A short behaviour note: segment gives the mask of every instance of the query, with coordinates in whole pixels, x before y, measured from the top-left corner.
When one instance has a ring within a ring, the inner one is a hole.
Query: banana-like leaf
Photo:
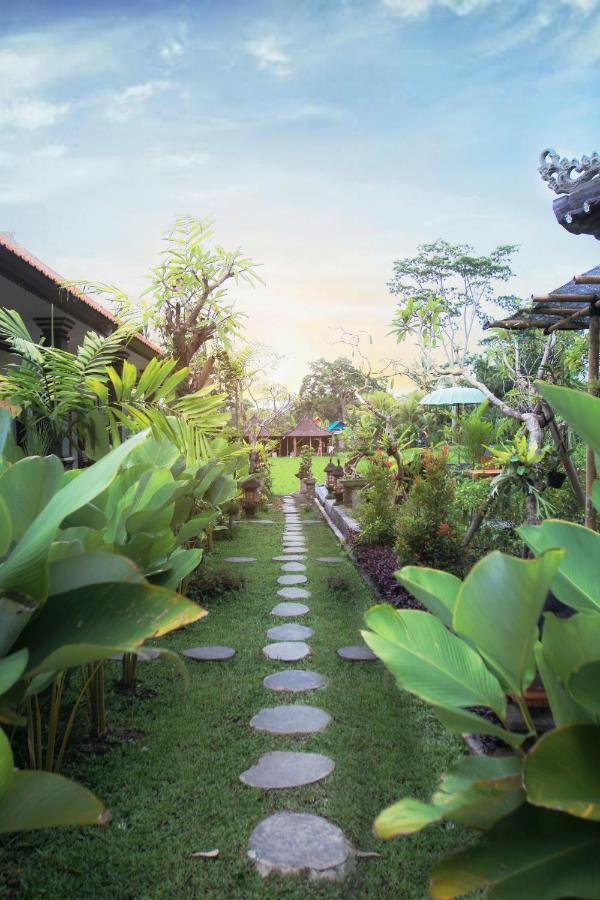
[[[218,515],[218,511],[212,511],[200,515],[189,520],[180,528],[176,539],[179,546],[189,540],[198,538]]]
[[[583,612],[566,619],[560,619],[552,613],[545,613],[542,650],[544,656],[553,669],[563,686],[567,687],[572,673],[587,663],[600,659],[600,617],[595,613]]]
[[[0,478],[0,497],[10,511],[11,518],[12,540],[19,541],[33,521],[46,507],[59,488],[64,474],[64,469],[57,456],[42,457],[32,456],[24,459],[4,470]]]
[[[535,382],[540,394],[552,407],[573,429],[591,449],[600,454],[600,399],[582,391],[553,385],[543,382]]]
[[[103,805],[91,792],[82,786],[61,776],[41,771],[16,771],[14,775],[10,787],[0,800],[0,833],[8,833],[41,829],[52,827],[78,825],[104,825],[111,818]]]
[[[537,644],[535,651],[536,664],[545,690],[555,726],[560,727],[577,723],[593,721],[594,717],[591,712],[577,702],[572,691],[562,684],[552,665],[547,658],[542,644]]]
[[[108,553],[82,553],[81,555],[62,558],[51,563],[49,569],[49,595],[61,594],[88,585],[107,582],[120,583],[144,583],[144,575],[133,562],[124,556]]]
[[[552,581],[564,555],[562,550],[550,550],[535,560],[521,560],[496,551],[489,554],[475,565],[463,583],[456,600],[453,616],[453,629],[473,644],[500,679],[505,690],[520,694],[527,685],[535,645],[538,635],[538,622]]]
[[[96,464],[85,470],[56,493],[40,513],[31,523],[8,557],[0,566],[0,587],[5,590],[16,589],[40,602],[46,597],[48,583],[46,560],[49,546],[61,522],[78,508],[91,501],[109,485],[123,462],[134,449],[145,440],[146,435],[143,431],[115,449]]]
[[[570,675],[568,683],[569,691],[579,705],[583,707],[600,720],[600,659],[584,664]]]
[[[14,764],[12,750],[7,736],[2,728],[0,728],[0,804],[1,806],[3,796],[7,793],[13,780]]]
[[[484,890],[491,900],[563,900],[567,898],[597,900],[599,893],[598,859],[600,855],[600,825],[557,812],[539,809],[524,803],[520,808],[500,821],[473,847],[439,862],[433,868],[430,881],[430,896],[442,900],[464,896],[476,890]]]
[[[143,583],[106,583],[91,585],[50,597],[19,637],[16,648],[25,647],[29,649],[28,675],[63,669],[106,658],[118,652],[135,652],[146,639],[159,636],[206,616],[206,611],[179,595],[164,589]]]
[[[0,696],[6,693],[19,679],[25,670],[28,662],[28,653],[26,649],[24,649],[0,659]]]
[[[189,549],[177,548],[169,558],[168,569],[154,576],[150,577],[152,583],[172,590],[176,590],[182,580],[188,576],[199,564],[202,558],[203,553],[202,549]]]
[[[600,821],[600,768],[597,763],[600,744],[600,726],[592,724],[577,724],[552,730],[544,735],[529,752],[524,765],[523,779],[528,801],[534,805],[557,810],[585,819]]]
[[[527,738],[528,734],[509,731],[483,717],[464,709],[454,708],[453,709],[433,706],[433,711],[444,726],[451,732],[461,734],[469,733],[496,736],[515,749],[521,746]]]
[[[537,556],[551,548],[563,548],[566,552],[552,584],[552,590],[562,602],[578,610],[600,610],[600,534],[580,525],[550,519],[537,526],[523,526],[517,530],[519,535]]]
[[[0,593],[0,657],[7,655],[16,640],[29,621],[35,610],[35,606],[29,605],[27,606],[12,597],[4,595]]]
[[[506,698],[498,681],[488,670],[479,655],[461,639],[447,630],[438,619],[425,612],[410,610],[395,610],[387,604],[371,608],[365,615],[365,624],[372,630],[362,632],[365,642],[381,659],[403,688],[428,702],[440,707],[482,706],[490,708],[504,719]]]
[[[439,618],[448,628],[452,628],[452,614],[457,595],[462,581],[450,573],[425,567],[407,566],[394,574],[397,580],[421,602],[428,610]]]

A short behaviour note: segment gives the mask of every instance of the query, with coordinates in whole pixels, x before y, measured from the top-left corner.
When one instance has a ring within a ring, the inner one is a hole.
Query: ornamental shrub
[[[380,454],[369,462],[365,475],[368,482],[362,492],[361,503],[358,512],[358,519],[361,529],[360,537],[363,542],[380,546],[393,546],[396,539],[396,532],[398,515],[396,503],[396,482],[389,459],[384,459]]]
[[[442,569],[458,574],[462,571],[464,558],[461,545],[461,526],[455,498],[455,485],[447,466],[448,450],[438,452],[427,450],[423,452],[423,473],[415,478],[407,499],[399,509],[396,548],[402,565],[420,565]]]

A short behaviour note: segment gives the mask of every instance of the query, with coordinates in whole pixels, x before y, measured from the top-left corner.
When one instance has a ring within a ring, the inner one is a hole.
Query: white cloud
[[[106,116],[114,121],[125,122],[133,115],[138,108],[154,97],[167,91],[174,89],[174,83],[164,80],[158,80],[132,85],[108,97]]]
[[[185,51],[183,44],[174,39],[169,41],[161,47],[159,52],[161,57],[168,62],[170,62],[184,55]]]
[[[449,10],[459,17],[481,11],[499,0],[383,0],[383,5],[394,14],[404,18],[417,18],[425,15],[436,8],[443,8]],[[575,2],[587,2],[587,0],[575,0]]]
[[[207,154],[196,151],[171,153],[167,152],[158,151],[151,157],[151,163],[153,167],[159,170],[170,171],[186,171],[202,167],[207,163],[209,158]]]
[[[34,130],[53,125],[65,116],[70,107],[70,103],[55,103],[33,98],[17,98],[3,102],[0,99],[0,126],[8,129],[23,130]]]
[[[263,37],[247,42],[245,46],[247,52],[255,61],[259,69],[270,71],[278,77],[284,77],[290,74],[291,70],[290,60],[289,55],[285,53],[281,43],[274,35],[266,35]]]

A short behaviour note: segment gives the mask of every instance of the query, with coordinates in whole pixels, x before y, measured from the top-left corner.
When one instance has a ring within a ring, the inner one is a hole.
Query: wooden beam
[[[600,285],[600,275],[574,275],[573,280],[576,284],[589,285]]]
[[[561,326],[565,327],[569,325],[569,323],[574,322],[578,319],[583,318],[582,313],[579,309],[576,312],[561,320],[547,327],[546,332],[547,334],[551,333],[556,330],[560,330]]]
[[[539,305],[535,307],[530,311],[540,315],[546,314],[558,316],[565,315],[570,315],[573,311],[572,307],[547,307]],[[587,306],[579,311],[579,312],[582,317],[590,315],[590,305]]]
[[[568,294],[554,294],[532,295],[531,299],[534,303],[547,302],[586,302],[597,301],[600,297],[600,295],[595,293],[579,294]]]

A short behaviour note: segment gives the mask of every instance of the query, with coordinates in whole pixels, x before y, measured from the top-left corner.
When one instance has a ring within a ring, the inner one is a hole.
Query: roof
[[[327,432],[331,433],[338,430],[342,430],[346,428],[346,424],[341,420],[336,420],[330,424],[327,428]]]
[[[7,236],[0,234],[0,248],[12,257],[26,263],[29,268],[33,269],[55,288],[59,289],[63,298],[67,301],[62,303],[58,299],[58,305],[66,306],[68,311],[73,314],[73,310],[68,309],[69,303],[81,304],[103,320],[110,331],[114,330],[119,324],[117,318],[98,302],[88,295],[64,284],[65,280],[49,266],[29,251]],[[138,332],[131,341],[132,345],[141,345],[147,349],[143,356],[148,356],[149,349],[152,356],[163,356],[164,352],[158,345]]]
[[[532,297],[533,305],[519,310],[504,319],[490,323],[486,327],[498,327],[513,330],[528,328],[541,328],[545,330],[584,330],[588,328],[590,305],[600,301],[600,284],[592,284],[579,283],[588,276],[596,280],[600,278],[600,264],[591,269],[553,290],[547,295]]]
[[[295,427],[284,436],[287,437],[328,437],[330,436],[329,432],[317,424],[311,416],[305,415]]]
[[[457,386],[438,389],[428,394],[419,401],[420,405],[438,405],[442,406],[449,405],[477,405],[485,400],[484,394],[477,388]]]

